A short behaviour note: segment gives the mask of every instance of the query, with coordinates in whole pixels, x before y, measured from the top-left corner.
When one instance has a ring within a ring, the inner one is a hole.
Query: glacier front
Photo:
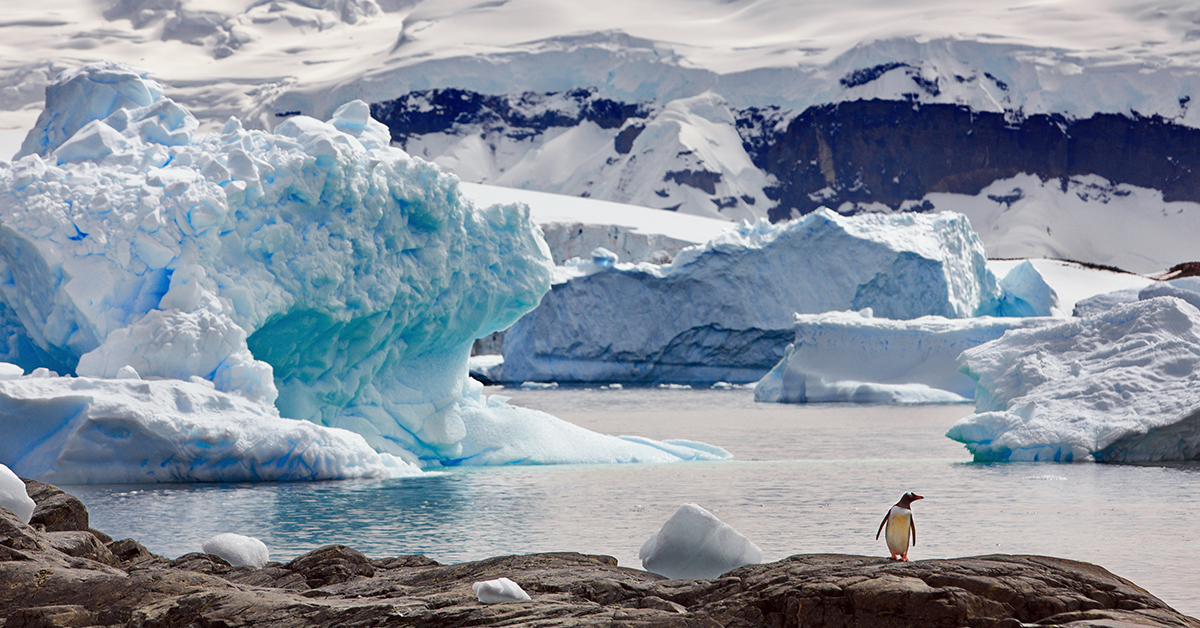
[[[965,444],[977,461],[1085,461],[1133,463],[1200,459],[1200,309],[1175,297],[1155,297],[1115,306],[1100,313],[1046,327],[1010,331],[1000,339],[963,352],[960,366],[977,384],[975,413],[953,424],[946,436]]]
[[[608,252],[598,250],[592,260],[561,267],[558,279],[539,307],[520,319],[505,335],[503,377],[507,381],[678,383],[749,382],[758,380],[779,361],[793,334],[793,314],[869,308],[882,318],[907,319],[929,315],[959,318],[996,313],[1002,304],[1002,290],[987,267],[982,244],[964,216],[950,213],[842,216],[826,209],[787,223],[771,225],[764,220],[726,232],[703,245],[682,249],[670,265],[618,264]]]
[[[196,119],[139,70],[104,61],[65,73],[47,89],[47,105],[14,163],[0,162],[0,203],[6,210],[0,229],[0,358],[29,371],[41,366],[85,381],[121,378],[206,383],[214,394],[240,397],[274,415],[357,432],[375,450],[421,466],[724,457],[717,448],[646,442],[600,436],[482,394],[481,387],[466,376],[471,340],[506,327],[537,303],[549,286],[553,265],[537,228],[521,205],[477,208],[460,194],[457,180],[389,145],[387,131],[360,100],[346,104],[327,122],[295,115],[270,133],[245,129],[234,117],[217,133],[198,136]],[[59,434],[78,434],[81,420],[60,417]],[[41,418],[50,417],[51,395],[35,396]],[[186,472],[171,479],[261,479],[252,476],[189,477]],[[5,384],[20,389],[43,377],[23,376]],[[20,429],[15,437],[33,439],[39,428]],[[26,453],[44,441],[32,440],[14,448]]]

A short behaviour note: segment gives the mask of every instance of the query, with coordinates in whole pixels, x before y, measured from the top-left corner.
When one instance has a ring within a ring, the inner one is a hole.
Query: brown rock
[[[45,531],[89,531],[89,514],[80,500],[55,486],[34,480],[23,479],[28,494],[35,503],[35,509],[29,524]]]
[[[285,564],[271,563],[261,569],[233,567],[219,557],[196,553],[170,560],[151,554],[131,539],[104,544],[84,530],[49,532],[22,523],[5,510],[0,515],[0,615],[4,628],[55,626],[133,626],[144,628],[195,626],[255,627],[398,626],[453,628],[461,626],[794,627],[944,627],[1015,628],[1028,624],[1088,627],[1146,626],[1200,628],[1200,621],[1177,613],[1145,591],[1095,565],[1039,556],[992,556],[900,563],[878,558],[836,555],[800,555],[770,564],[745,566],[712,580],[669,580],[647,572],[619,567],[611,557],[564,553],[500,557],[456,565],[441,565],[420,555],[373,560],[346,546],[325,546]],[[484,606],[475,597],[470,584],[503,576],[513,580],[532,596],[533,600]]]

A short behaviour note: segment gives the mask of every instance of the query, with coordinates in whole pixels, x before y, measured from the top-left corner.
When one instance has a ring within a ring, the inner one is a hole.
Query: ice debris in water
[[[714,578],[736,567],[762,562],[762,551],[746,537],[705,509],[695,504],[684,504],[640,547],[639,556],[646,570],[671,578]]]
[[[202,548],[205,553],[215,555],[223,559],[233,566],[251,566],[257,568],[261,568],[266,565],[269,559],[269,551],[266,545],[260,539],[233,533],[221,533],[210,538],[202,544]]]
[[[1157,297],[1117,306],[1094,315],[1046,327],[1010,331],[998,340],[965,351],[959,359],[964,372],[977,382],[975,413],[953,424],[946,436],[965,444],[977,461],[1152,462],[1200,459],[1200,309],[1175,297]]]
[[[517,601],[531,600],[530,596],[516,583],[505,577],[492,580],[476,582],[471,586],[481,603],[490,604]]]
[[[6,209],[0,245],[0,359],[34,372],[24,378],[8,366],[5,405],[25,404],[23,413],[8,412],[0,460],[31,472],[80,481],[219,481],[359,477],[407,467],[471,464],[650,461],[719,457],[713,449],[602,436],[482,394],[482,386],[467,377],[471,340],[506,327],[536,304],[548,288],[553,267],[545,244],[523,205],[477,207],[460,195],[456,179],[388,144],[388,131],[361,101],[342,105],[328,122],[295,115],[270,133],[247,129],[232,117],[217,134],[198,135],[196,119],[139,70],[113,63],[96,63],[65,73],[47,88],[47,106],[14,163],[0,162],[0,205]],[[86,421],[71,421],[61,407],[86,408]],[[164,468],[154,468],[171,445],[183,448]],[[81,377],[45,383],[48,370]],[[317,426],[350,429],[359,438]],[[233,454],[252,451],[243,465]],[[312,422],[295,425],[278,416]]]
[[[6,508],[14,514],[23,522],[28,524],[35,509],[35,503],[28,495],[25,483],[7,466],[0,464],[0,507]]]

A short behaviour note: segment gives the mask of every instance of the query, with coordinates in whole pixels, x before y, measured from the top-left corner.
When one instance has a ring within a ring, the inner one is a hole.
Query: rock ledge
[[[271,563],[261,569],[233,567],[216,556],[194,553],[172,560],[152,554],[133,540],[114,540],[89,529],[86,514],[68,494],[31,482],[30,494],[43,496],[30,526],[0,507],[0,616],[3,628],[98,626],[232,628],[242,626],[314,627],[411,626],[451,628],[461,626],[795,627],[1018,627],[1027,625],[1089,627],[1150,626],[1200,628],[1199,620],[1180,614],[1136,585],[1092,564],[1048,557],[1000,555],[895,563],[882,558],[840,555],[798,555],[774,563],[742,567],[713,580],[670,580],[642,571],[619,567],[611,557],[564,553],[500,557],[456,565],[441,565],[420,555],[373,560],[346,546],[328,545],[283,564]],[[471,588],[472,582],[507,576],[531,595],[532,601],[489,605],[479,604]]]

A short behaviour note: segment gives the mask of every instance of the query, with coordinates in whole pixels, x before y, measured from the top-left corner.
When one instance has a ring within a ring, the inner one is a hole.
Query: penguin
[[[908,491],[885,515],[876,536],[877,541],[886,526],[885,540],[891,553],[890,560],[896,560],[907,561],[910,534],[914,547],[916,543],[915,523],[910,508],[913,501],[922,499],[924,497]]]

